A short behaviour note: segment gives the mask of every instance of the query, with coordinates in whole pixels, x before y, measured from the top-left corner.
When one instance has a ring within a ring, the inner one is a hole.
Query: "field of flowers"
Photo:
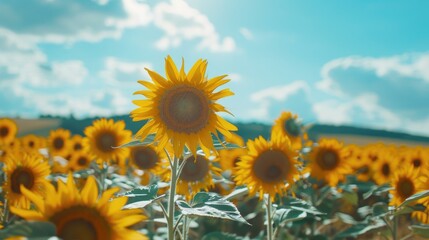
[[[229,81],[226,75],[211,77],[206,76],[207,60],[198,60],[186,74],[183,63],[179,69],[169,56],[165,61],[165,76],[147,68],[151,80],[138,81],[143,87],[134,93],[143,97],[133,103],[138,107],[129,114],[135,122],[142,121],[141,129],[133,134],[122,121],[100,118],[85,128],[84,135],[72,135],[68,129],[53,129],[47,138],[30,134],[17,138],[18,127],[12,119],[0,118],[1,216],[0,239],[101,239],[202,239],[206,240],[261,239],[420,239],[429,238],[429,150],[428,146],[400,147],[381,143],[364,146],[346,145],[335,139],[322,138],[315,142],[309,140],[306,127],[293,112],[281,112],[273,124],[270,138],[245,139],[234,133],[238,128],[217,114],[221,112],[231,114],[218,100],[234,94],[229,88],[217,89]]]

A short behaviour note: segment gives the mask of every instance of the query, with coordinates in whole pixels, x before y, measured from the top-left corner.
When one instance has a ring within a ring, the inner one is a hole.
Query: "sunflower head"
[[[393,188],[390,192],[393,197],[390,202],[390,205],[397,206],[401,204],[406,199],[419,191],[424,189],[424,179],[419,173],[416,169],[410,168],[403,168],[396,171],[391,178],[391,184]]]
[[[27,220],[50,221],[56,226],[57,236],[64,240],[85,239],[107,240],[122,239],[147,239],[145,236],[136,231],[129,229],[129,227],[145,219],[145,218],[138,209],[126,210],[121,210],[127,201],[127,197],[114,198],[114,194],[120,189],[115,188],[107,190],[100,195],[95,178],[90,176],[80,192],[74,182],[72,175],[68,174],[67,184],[59,181],[57,191],[53,185],[49,184],[46,190],[49,197],[45,199],[32,193],[24,187],[21,188],[22,193],[32,201],[36,208],[33,210],[25,210],[17,208],[10,208],[13,213]]]
[[[107,162],[111,161],[118,162],[125,161],[129,153],[129,149],[125,148],[114,148],[122,145],[131,141],[132,132],[125,129],[125,125],[124,121],[120,121],[114,122],[113,119],[107,119],[103,118],[94,121],[92,125],[87,127],[84,131],[86,138],[84,141],[85,149],[95,157],[96,159]]]
[[[259,197],[262,198],[264,193],[268,193],[273,199],[276,193],[282,195],[287,188],[293,184],[295,180],[299,177],[297,168],[298,162],[297,160],[298,152],[292,149],[289,139],[284,135],[274,131],[272,131],[270,142],[266,140],[261,136],[252,141],[250,139],[247,143],[248,151],[247,155],[242,156],[237,165],[236,172],[235,181],[239,184],[247,185],[251,194],[259,193]]]
[[[0,118],[0,146],[3,145],[8,144],[14,140],[17,133],[18,128],[16,123],[12,119],[6,118]]]
[[[48,141],[48,145],[51,156],[57,156],[66,157],[68,154],[70,150],[70,131],[68,130],[62,129],[58,129],[56,130],[52,130],[50,133]]]
[[[79,152],[74,152],[71,156],[67,166],[69,171],[78,171],[80,170],[89,168],[90,165],[93,159],[92,159],[90,154],[86,152],[81,151]]]
[[[212,134],[217,135],[218,131],[227,137],[230,136],[230,131],[235,131],[237,128],[216,114],[216,112],[228,112],[224,107],[215,101],[234,94],[228,89],[224,89],[214,93],[215,89],[229,81],[225,75],[207,80],[206,75],[207,61],[198,60],[186,75],[183,62],[180,70],[178,70],[170,55],[165,60],[166,78],[153,71],[146,69],[153,81],[138,81],[148,89],[135,92],[146,97],[146,99],[132,101],[139,107],[130,113],[134,121],[148,120],[148,122],[135,134],[143,139],[149,134],[156,134],[155,139],[162,148],[170,141],[174,149],[174,155],[178,157],[182,156],[184,151],[185,145],[195,156],[198,145],[203,149],[206,155],[210,155],[210,149],[214,149],[212,138]]]
[[[302,136],[303,134],[302,125],[298,122],[297,115],[295,115],[290,112],[282,112],[282,113],[279,118],[276,119],[274,124],[273,127],[273,131],[278,131],[287,136],[290,140],[293,148],[297,150],[299,150],[302,146]]]
[[[36,195],[44,195],[45,188],[48,183],[46,179],[50,173],[50,166],[37,154],[27,154],[14,155],[10,155],[6,160],[3,170],[6,174],[7,178],[4,186],[3,186],[6,191],[6,197],[13,207],[14,206],[27,209],[30,205],[30,202],[28,198],[22,194],[20,187],[24,186]]]
[[[398,162],[397,155],[384,149],[385,150],[377,152],[378,159],[376,163],[372,163],[372,172],[374,173],[373,177],[375,182],[380,185],[391,181],[392,178],[398,167]]]
[[[153,145],[143,145],[145,146],[140,146],[130,147],[130,163],[138,169],[145,171],[148,171],[153,170],[158,167],[159,167],[160,162],[168,158],[163,150],[158,148]]]
[[[71,150],[74,152],[80,152],[84,151],[84,138],[80,135],[74,135],[71,139]]]
[[[225,138],[226,142],[235,144],[239,146],[239,148],[229,149],[223,149],[219,150],[220,164],[222,170],[227,171],[231,171],[232,175],[236,171],[234,170],[237,166],[237,164],[240,159],[240,157],[246,155],[247,151],[244,147],[246,147],[244,143],[243,138],[236,134],[232,133],[230,138]]]
[[[22,138],[21,139],[21,144],[24,151],[31,152],[38,152],[43,146],[43,140],[39,137],[35,135],[31,134],[30,134],[28,135],[27,135]]]
[[[177,188],[178,194],[186,195],[186,198],[190,200],[196,193],[202,190],[207,191],[214,185],[213,175],[220,175],[221,169],[217,168],[213,163],[216,159],[207,158],[207,157],[203,155],[198,154],[196,155],[189,155],[184,158],[185,164],[183,168],[179,177]]]
[[[319,180],[323,180],[331,186],[335,186],[339,181],[344,179],[345,175],[351,172],[351,167],[345,159],[345,155],[347,154],[343,149],[343,144],[335,139],[322,139],[318,141],[318,145],[313,148],[309,155],[309,162],[308,169],[311,173],[311,176]]]

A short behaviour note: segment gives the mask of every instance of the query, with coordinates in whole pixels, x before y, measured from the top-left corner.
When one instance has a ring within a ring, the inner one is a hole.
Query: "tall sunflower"
[[[145,81],[138,81],[148,89],[135,92],[135,94],[141,94],[147,98],[144,100],[135,100],[132,102],[139,107],[131,112],[131,116],[134,121],[149,120],[136,134],[139,137],[144,138],[149,134],[156,133],[155,140],[159,142],[159,145],[162,149],[170,140],[174,149],[174,155],[178,157],[182,156],[185,145],[195,156],[198,145],[202,148],[206,155],[210,155],[210,149],[214,148],[212,138],[212,134],[217,135],[217,131],[228,137],[231,131],[238,130],[235,126],[216,114],[216,112],[225,112],[229,113],[224,107],[215,101],[234,94],[228,89],[224,89],[214,93],[215,89],[229,81],[225,79],[226,75],[215,77],[209,80],[206,77],[207,61],[199,59],[186,75],[183,61],[179,71],[169,55],[165,61],[166,78],[146,68],[153,82]]]
[[[253,140],[249,140],[247,143],[248,151],[247,155],[241,157],[241,159],[237,164],[235,180],[238,184],[246,185],[248,187],[250,194],[254,194],[259,193],[259,197],[262,198],[264,193],[268,193],[273,199],[276,193],[282,195],[287,188],[292,185],[299,175],[297,168],[298,163],[297,158],[299,153],[292,149],[289,139],[286,136],[275,131],[272,131],[270,141],[265,140],[262,136]]]
[[[318,141],[318,145],[313,148],[309,155],[309,161],[308,170],[311,172],[311,176],[319,180],[323,180],[331,186],[336,186],[338,182],[344,179],[345,175],[351,172],[351,168],[349,164],[345,161],[345,157],[346,152],[342,149],[344,145],[335,139],[322,139]]]
[[[35,195],[40,195],[44,196],[46,187],[49,183],[46,179],[50,173],[50,168],[47,162],[46,162],[36,154],[20,154],[19,156],[11,155],[5,160],[5,165],[3,170],[6,174],[6,181],[3,187],[6,192],[6,198],[11,205],[16,207],[28,209],[30,206],[30,201],[22,192],[20,186],[24,186]]]
[[[3,145],[8,144],[13,141],[17,133],[17,128],[18,130],[17,124],[12,119],[6,118],[0,118],[0,146]]]
[[[273,131],[279,131],[283,134],[287,136],[290,140],[293,148],[297,150],[301,149],[302,145],[302,133],[303,135],[302,127],[298,121],[298,116],[293,114],[290,112],[282,112],[282,114],[276,119],[274,124],[273,127]]]
[[[51,130],[48,141],[48,146],[50,153],[51,156],[57,156],[66,157],[70,150],[69,148],[70,140],[70,131],[65,129],[59,129],[55,130]]]
[[[192,155],[187,156],[184,161],[186,161],[178,180],[177,193],[184,195],[189,199],[198,192],[202,190],[208,191],[208,189],[214,186],[213,175],[220,175],[221,170],[213,165],[213,160],[209,159],[203,155],[197,154],[196,157]]]
[[[423,186],[423,177],[419,176],[419,172],[415,169],[406,167],[394,172],[393,176],[391,177],[392,181],[392,185],[393,189],[389,191],[393,197],[390,202],[390,205],[398,206],[409,197],[414,194],[421,190]]]
[[[127,197],[121,197],[111,200],[119,189],[115,188],[110,189],[102,193],[100,197],[96,181],[93,175],[89,177],[81,191],[79,191],[74,182],[70,173],[66,184],[59,180],[57,190],[49,183],[47,191],[48,198],[44,199],[23,187],[21,189],[24,195],[31,200],[34,204],[37,210],[26,210],[15,208],[10,208],[13,213],[27,220],[45,221],[49,221],[56,225],[57,236],[64,240],[87,239],[96,240],[127,239],[131,240],[138,239],[147,239],[147,237],[136,231],[127,228],[145,219],[138,209],[128,210],[121,210],[127,201]]]
[[[132,132],[125,129],[125,125],[124,121],[120,121],[114,122],[113,119],[107,119],[103,118],[94,121],[92,125],[87,127],[84,131],[87,138],[84,142],[87,151],[91,153],[96,159],[107,162],[110,161],[119,162],[123,161],[127,158],[129,153],[129,149],[125,148],[113,148],[122,145],[131,141]]]

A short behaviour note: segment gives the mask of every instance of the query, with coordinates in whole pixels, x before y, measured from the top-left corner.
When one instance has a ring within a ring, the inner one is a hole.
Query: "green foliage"
[[[205,217],[219,218],[231,220],[247,224],[249,223],[243,218],[238,210],[235,205],[223,198],[219,195],[215,193],[207,192],[200,192],[195,195],[190,204],[181,200],[175,201],[180,209],[182,214],[186,216],[192,216],[196,217],[200,216]]]
[[[50,222],[38,222],[22,221],[18,221],[2,230],[0,230],[0,239],[5,239],[10,237],[19,236],[26,237],[32,240],[41,240],[48,239],[56,235],[56,228],[54,224]]]
[[[410,227],[413,233],[420,236],[424,238],[429,238],[429,225],[412,225]]]
[[[124,207],[124,209],[128,209],[143,208],[160,198],[161,197],[157,197],[158,187],[155,183],[154,185],[138,187],[132,190],[119,195],[117,196],[124,196],[128,197],[128,199],[127,203]]]
[[[234,234],[225,233],[221,232],[212,232],[203,236],[202,240],[245,240],[246,238],[241,237]]]
[[[429,196],[429,190],[425,190],[425,191],[420,192],[413,195],[407,198],[398,208],[403,208],[401,207],[409,206],[409,205],[414,203],[418,200]]]
[[[335,236],[335,239],[340,239],[352,237],[355,238],[366,233],[373,230],[382,228],[386,225],[383,221],[379,220],[375,221],[366,221],[353,225],[347,229],[341,232]]]

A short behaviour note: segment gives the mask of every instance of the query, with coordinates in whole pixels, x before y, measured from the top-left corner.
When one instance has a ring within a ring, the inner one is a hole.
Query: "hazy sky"
[[[41,114],[68,115],[72,113],[77,117],[128,114],[134,107],[130,100],[137,98],[131,94],[142,87],[135,81],[149,78],[143,68],[148,67],[164,75],[164,59],[169,53],[177,63],[183,57],[188,68],[199,58],[208,59],[208,77],[229,74],[232,80],[227,86],[237,94],[221,101],[236,116],[230,120],[271,122],[285,109],[296,113],[307,123],[317,122],[353,125],[404,131],[429,135],[429,1],[397,1],[393,0],[349,1],[340,0],[314,1],[184,0],[159,1],[115,0],[25,0],[0,0],[0,116],[36,117]]]

